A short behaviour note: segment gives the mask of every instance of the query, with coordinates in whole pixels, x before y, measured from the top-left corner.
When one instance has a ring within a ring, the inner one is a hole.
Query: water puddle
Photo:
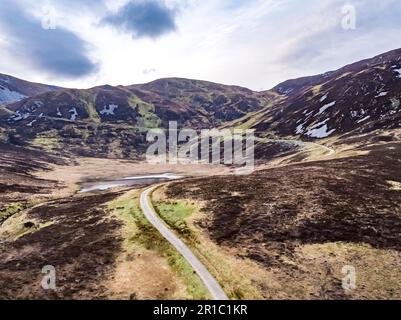
[[[97,191],[104,191],[113,188],[122,187],[126,187],[138,185],[154,184],[160,182],[179,179],[183,177],[175,174],[169,173],[162,174],[152,175],[132,176],[126,177],[120,179],[108,181],[104,181],[86,182],[81,184],[81,188],[80,193],[92,192]]]

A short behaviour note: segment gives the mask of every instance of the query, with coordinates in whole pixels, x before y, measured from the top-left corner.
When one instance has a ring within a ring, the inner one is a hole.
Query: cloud
[[[145,37],[156,38],[168,33],[176,30],[175,15],[176,17],[176,10],[170,8],[163,2],[156,0],[147,1],[139,0],[135,0],[129,2],[121,8],[114,14],[111,14],[103,19],[103,23],[108,24],[123,30],[123,31],[131,33],[133,37]]]
[[[17,59],[16,63],[23,63],[48,74],[64,78],[72,78],[85,76],[95,71],[97,66],[86,55],[87,44],[75,34],[67,30],[60,27],[51,30],[43,28],[42,21],[37,20],[30,16],[12,1],[3,0],[2,9],[0,9],[0,29],[2,33],[7,39],[7,43],[2,49],[7,51],[7,54],[13,56]]]
[[[398,24],[401,13],[401,0],[309,0],[305,1],[293,0],[80,0],[0,0],[0,71],[38,82],[50,81],[61,86],[85,88],[108,83],[116,85],[148,82],[157,77],[179,77],[203,79],[221,83],[242,85],[257,90],[261,88],[268,89],[285,80],[332,70],[353,62],[379,54],[401,46],[401,29]],[[45,31],[40,28],[41,7],[47,5],[54,6],[59,18],[57,31]],[[357,21],[356,30],[345,30],[340,27],[343,16],[341,9],[344,4],[354,4],[357,10]],[[8,9],[16,3],[37,20],[25,27],[29,31],[21,31],[21,11],[14,20],[15,13]],[[98,72],[82,77],[74,74],[86,74],[82,70],[95,68],[87,57],[87,43],[91,44],[89,55],[101,63]],[[71,69],[63,62],[51,61],[51,57],[65,60],[66,56],[84,63],[84,68],[73,62]],[[59,50],[56,54],[40,54],[40,50],[51,51],[52,41]],[[71,78],[49,77],[49,68],[55,74],[68,73]],[[159,41],[147,41],[155,37]],[[54,32],[54,40],[49,32]],[[169,32],[169,36],[161,36]]]
[[[293,78],[333,70],[362,59],[371,57],[399,47],[401,43],[401,30],[397,25],[401,11],[400,1],[392,0],[383,0],[379,2],[372,0],[352,0],[345,1],[329,0],[322,2],[315,0],[310,0],[309,4],[294,10],[294,3],[288,2],[286,9],[280,17],[281,21],[278,25],[285,25],[286,27],[278,31],[279,39],[274,39],[275,45],[275,53],[268,63],[277,68],[277,82],[282,81],[287,77]],[[356,29],[348,30],[341,27],[344,16],[342,9],[345,4],[355,5],[356,13]],[[296,21],[296,15],[305,17],[301,22],[291,24],[290,21]]]

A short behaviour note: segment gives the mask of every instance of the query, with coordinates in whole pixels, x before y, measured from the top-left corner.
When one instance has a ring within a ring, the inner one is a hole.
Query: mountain
[[[308,139],[319,139],[349,133],[357,134],[371,132],[378,129],[392,129],[401,127],[401,48],[381,55],[346,66],[338,70],[315,76],[291,80],[284,82],[271,90],[283,96],[274,106],[266,108],[255,114],[251,114],[240,120],[237,125],[253,128],[261,134],[273,134],[281,136],[296,136]]]
[[[29,96],[39,90],[44,92],[0,107],[0,141],[23,145],[30,145],[51,150],[88,156],[131,157],[142,153],[146,147],[145,134],[148,128],[168,128],[168,121],[177,121],[180,127],[196,129],[223,127],[238,127],[255,129],[258,135],[264,137],[286,137],[293,139],[313,140],[346,135],[359,135],[364,133],[401,127],[401,48],[372,58],[348,65],[338,70],[318,75],[289,80],[268,91],[256,92],[237,86],[230,86],[204,81],[175,78],[161,79],[145,84],[126,86],[101,86],[85,90],[59,88],[32,84],[6,76],[10,90]]]
[[[21,100],[25,98],[37,95],[46,92],[51,91],[55,91],[60,89],[59,87],[42,84],[30,82],[13,77],[8,75],[0,74],[0,104],[4,104],[13,102]]]
[[[228,86],[202,81],[183,79],[162,79],[147,84],[115,87],[107,85],[86,90],[68,89],[45,93],[8,105],[7,109],[13,113],[8,122],[18,126],[36,127],[41,122],[58,121],[79,122],[105,122],[114,123],[123,121],[128,124],[145,127],[155,127],[168,125],[168,121],[176,120],[183,126],[189,126],[197,128],[206,128],[219,125],[226,121],[230,121],[241,117],[250,112],[260,110],[270,94],[259,94],[244,88],[233,86]]]
[[[31,144],[59,150],[71,150],[75,153],[86,155],[121,156],[127,157],[137,153],[145,143],[144,133],[150,128],[168,128],[168,121],[177,121],[180,127],[198,129],[218,127],[227,122],[241,118],[249,113],[261,110],[276,95],[268,93],[257,93],[245,88],[224,85],[203,81],[171,78],[162,79],[146,84],[113,87],[108,85],[93,88],[86,90],[66,89],[40,94],[5,106],[0,117],[0,123],[3,128],[3,140],[17,144]]]

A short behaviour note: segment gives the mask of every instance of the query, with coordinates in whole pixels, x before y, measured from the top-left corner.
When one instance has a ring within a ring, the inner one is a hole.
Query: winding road
[[[324,156],[327,157],[334,155],[336,152],[334,149],[321,144],[319,144],[315,142],[306,142],[299,140],[278,139],[277,139],[256,138],[255,137],[255,141],[265,142],[265,143],[269,142],[273,142],[284,143],[295,145],[302,147],[308,147],[313,148],[313,147],[324,150],[325,152]]]
[[[214,300],[229,300],[227,296],[219,284],[206,268],[185,244],[171,231],[157,215],[150,201],[150,194],[159,186],[154,186],[145,190],[140,197],[140,206],[145,216],[148,220],[160,233],[163,237],[173,245],[176,249],[189,263],[205,285]]]

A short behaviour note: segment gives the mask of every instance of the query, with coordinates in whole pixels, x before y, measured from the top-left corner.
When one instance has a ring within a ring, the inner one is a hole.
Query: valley
[[[158,218],[195,256],[217,282],[229,299],[400,299],[401,287],[401,172],[401,108],[401,83],[397,71],[401,66],[401,50],[397,50],[321,75],[287,81],[266,92],[255,92],[244,88],[178,78],[161,79],[147,84],[119,87],[105,86],[84,90],[56,88],[43,92],[24,92],[25,98],[14,95],[15,101],[0,102],[0,117],[0,299],[212,299],[212,295],[186,258],[175,249],[148,220],[142,209],[146,198],[153,206]],[[143,155],[147,148],[146,131],[152,128],[166,129],[171,120],[177,120],[180,128],[238,128],[255,130],[255,171],[248,175],[234,175],[235,167],[221,164],[156,165],[147,163]],[[41,289],[42,267],[53,264],[57,271],[57,290],[48,291]],[[357,273],[357,289],[343,289],[344,266],[353,266]],[[152,193],[143,193],[152,185],[159,185]]]

